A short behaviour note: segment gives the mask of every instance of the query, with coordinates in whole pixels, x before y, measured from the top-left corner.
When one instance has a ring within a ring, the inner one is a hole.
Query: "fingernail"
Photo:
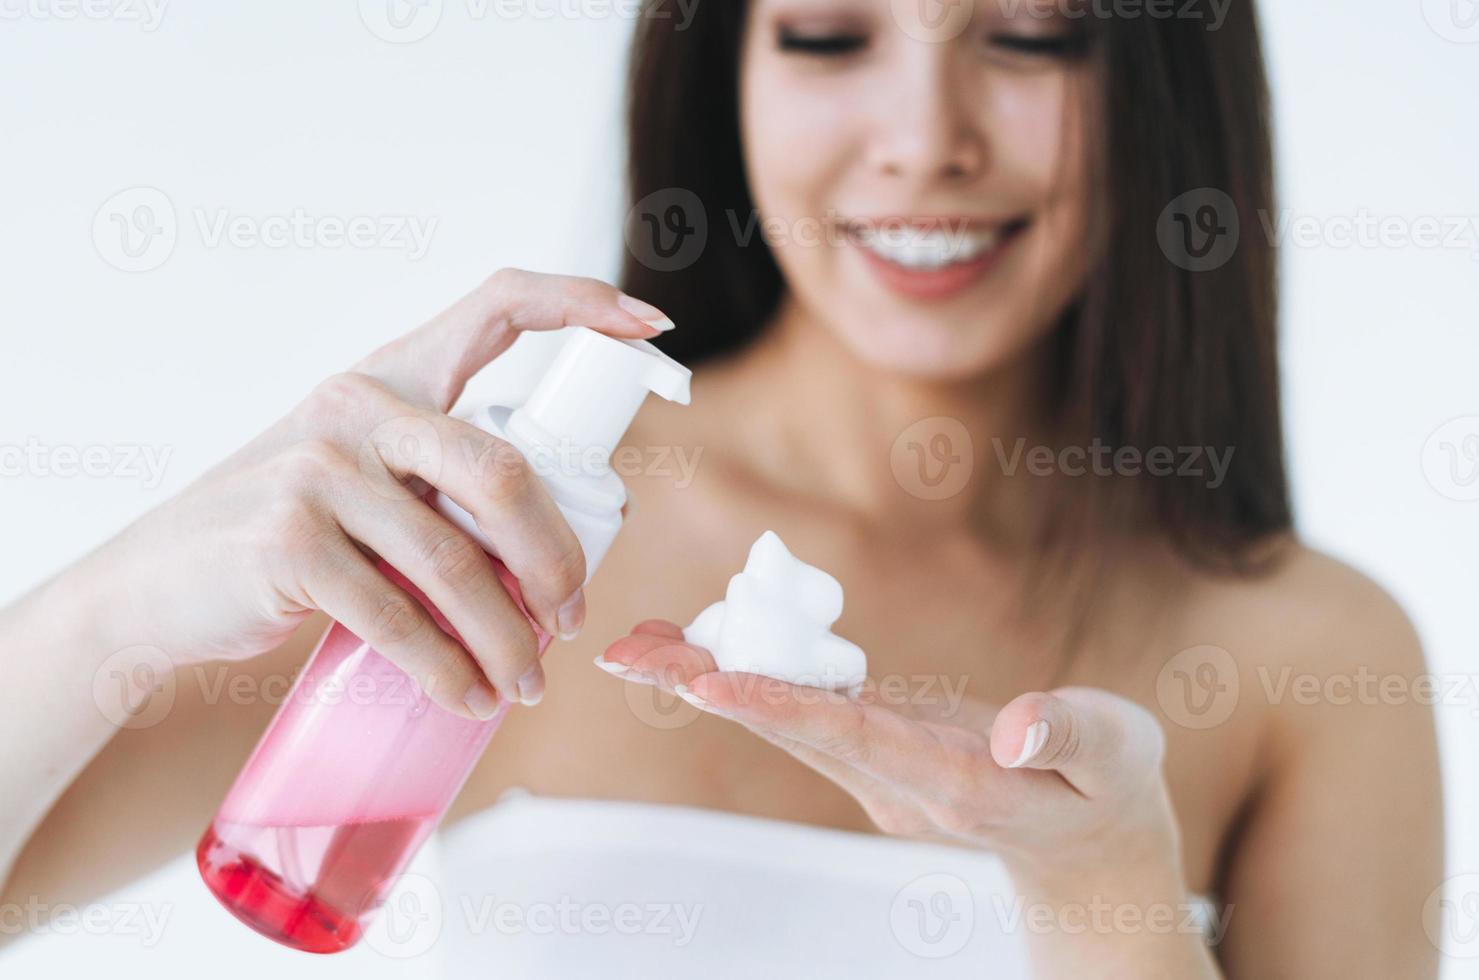
[[[559,609],[557,615],[558,634],[561,640],[568,641],[574,639],[579,633],[584,623],[586,612],[586,606],[583,589],[578,589]]]
[[[711,710],[711,704],[697,695],[687,686],[682,684],[674,685],[674,692],[681,698],[688,703],[702,710]]]
[[[499,699],[491,687],[482,681],[478,681],[469,688],[464,698],[464,703],[475,716],[482,720],[488,720],[496,713],[499,705]]]
[[[661,310],[647,303],[622,292],[617,299],[618,306],[659,331],[665,332],[674,329],[675,325]]]
[[[526,706],[535,706],[542,700],[545,688],[545,676],[541,666],[537,661],[521,676],[517,683],[518,694],[520,703]]]
[[[604,660],[603,656],[597,656],[594,660],[595,664],[607,673],[631,683],[655,686],[656,682],[652,678],[633,668],[619,663]]]
[[[604,655],[598,655],[593,662],[604,671],[618,677],[623,677],[630,672],[630,668],[626,665],[616,662],[608,661],[604,659]]]
[[[1031,725],[1027,730],[1021,752],[1015,761],[1008,768],[1017,768],[1021,767],[1033,759],[1046,743],[1050,734],[1050,728],[1048,722],[1044,720],[1039,720]]]

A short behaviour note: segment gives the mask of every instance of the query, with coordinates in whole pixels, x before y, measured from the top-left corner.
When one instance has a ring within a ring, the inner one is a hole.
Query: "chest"
[[[657,689],[613,679],[590,664],[606,645],[644,619],[663,618],[682,625],[719,597],[762,530],[775,530],[799,558],[829,571],[843,583],[847,602],[835,630],[867,651],[870,675],[890,704],[948,706],[968,697],[999,705],[1024,692],[1074,683],[1105,687],[1156,710],[1157,651],[1179,642],[1152,617],[1140,617],[1140,627],[1097,636],[1067,659],[1051,645],[1052,619],[1023,615],[1017,568],[961,541],[915,534],[863,533],[836,518],[743,502],[729,505],[720,521],[698,505],[657,507],[639,499],[628,527],[588,589],[588,622],[579,640],[554,646],[546,658],[548,694],[538,709],[514,709],[457,807],[466,813],[488,805],[512,785],[547,795],[635,799],[708,808],[861,831],[872,829],[860,807],[843,791],[778,748],[740,727],[702,714]],[[1247,766],[1237,739],[1184,728],[1165,719],[1169,748],[1166,774],[1178,810],[1194,887],[1207,888],[1222,834],[1241,800],[1237,779],[1224,777]]]

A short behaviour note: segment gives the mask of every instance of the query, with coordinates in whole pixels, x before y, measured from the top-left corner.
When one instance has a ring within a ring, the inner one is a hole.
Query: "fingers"
[[[740,673],[711,673],[696,677],[687,684],[687,698],[754,729],[766,731],[807,746],[849,764],[876,780],[919,788],[928,794],[931,771],[941,765],[965,769],[964,753],[948,759],[944,746],[928,727],[878,705],[860,702],[840,693],[801,687],[760,675]]]
[[[426,595],[451,625],[492,686],[506,700],[536,705],[544,691],[544,675],[538,659],[538,639],[529,623],[499,579],[494,564],[478,543],[419,500],[385,501],[354,480],[334,493],[335,519],[352,538],[374,550],[391,567]]]
[[[682,631],[664,621],[647,621],[641,630],[612,644],[596,665],[627,680],[664,685],[701,708],[731,719],[780,744],[795,743],[848,765],[876,781],[917,784],[924,766],[941,753],[942,745],[926,726],[875,704],[853,699],[842,693],[795,685],[759,674],[717,671],[712,655],[700,647],[673,641]],[[977,736],[981,757],[987,752],[984,736]]]
[[[681,642],[684,638],[683,629],[675,624],[668,621],[657,619],[650,619],[638,623],[633,629],[633,634],[648,634],[668,637]]]
[[[353,402],[353,412],[336,412],[326,405],[323,414],[341,420],[339,438],[349,440],[365,415],[377,421],[357,456],[362,481],[382,500],[415,498],[418,492],[405,488],[401,482],[414,479],[436,487],[470,514],[519,583],[528,612],[546,633],[571,640],[584,623],[585,603],[582,588],[587,569],[580,543],[531,465],[516,448],[466,422],[408,404],[375,380],[350,373],[325,384],[330,391],[319,395],[320,401]]]
[[[412,596],[386,579],[346,538],[329,539],[316,549],[316,560],[303,571],[303,589],[309,600],[412,677],[435,703],[456,714],[480,720],[492,717],[498,706],[497,696],[470,655],[434,622],[430,614]]]
[[[1101,690],[1085,688],[1065,688],[1052,693],[1033,693],[1019,696],[1001,710],[992,729],[991,752],[997,763],[1007,768],[1027,768],[1056,771],[1079,792],[1093,799],[1125,785],[1138,785],[1148,776],[1158,778],[1164,754],[1164,733],[1152,715],[1136,703]]]
[[[552,330],[571,325],[584,326],[617,337],[645,340],[674,326],[663,312],[597,279],[502,269],[450,308],[422,326],[372,353],[354,369],[382,380],[408,400],[446,412],[456,400],[469,378],[510,346],[520,332]]]
[[[449,454],[434,485],[470,513],[501,559],[520,584],[526,608],[547,633],[568,640],[575,638],[585,621],[586,605],[582,587],[586,576],[585,557],[579,541],[530,463],[511,445],[458,420],[441,417],[460,445],[476,451]]]
[[[632,634],[617,641],[595,660],[597,666],[625,680],[677,689],[689,700],[696,696],[687,686],[701,676],[714,673],[718,667],[711,654],[702,648],[682,642],[684,632],[673,623],[662,620],[647,620],[634,627]],[[884,785],[843,761],[777,732],[756,727],[750,729],[758,736],[786,751],[801,762],[842,787],[871,812],[876,801],[889,795]]]
[[[886,692],[881,692],[873,679],[868,678],[856,698],[865,703],[881,703],[917,721],[956,726],[980,732],[989,732],[999,709],[996,705],[974,697],[964,696],[963,688],[959,696],[952,696],[947,692],[945,697],[901,698],[888,696]]]
[[[596,658],[596,665],[614,675],[633,682],[657,685],[673,689],[717,668],[711,654],[701,648],[683,643],[681,630],[663,621],[650,620],[640,625],[633,634],[612,644],[603,655]]]

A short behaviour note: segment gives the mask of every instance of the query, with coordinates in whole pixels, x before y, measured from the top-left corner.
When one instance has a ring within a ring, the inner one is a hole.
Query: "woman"
[[[142,648],[164,650],[184,672],[223,657],[260,682],[292,672],[321,632],[323,609],[413,673],[450,709],[481,715],[495,692],[539,708],[512,712],[448,819],[449,834],[477,823],[511,786],[545,797],[637,800],[682,843],[688,806],[747,814],[777,843],[815,827],[893,835],[865,853],[882,858],[948,841],[966,879],[989,857],[1047,925],[1014,927],[1038,977],[1422,977],[1436,972],[1419,913],[1442,873],[1432,719],[1418,706],[1311,704],[1280,696],[1279,677],[1420,673],[1423,658],[1407,619],[1376,586],[1293,538],[1279,432],[1272,249],[1249,233],[1220,261],[1203,261],[1233,218],[1247,230],[1272,206],[1265,85],[1251,4],[1209,5],[1205,17],[1102,16],[1102,9],[1035,3],[920,7],[877,0],[751,0],[641,18],[631,90],[631,247],[620,290],[592,281],[505,270],[437,318],[321,386],[302,406],[182,494],[5,612],[0,629],[12,654],[2,736],[32,751],[5,757],[1,852],[13,895],[93,895],[190,846],[276,706],[267,698],[223,699],[206,684],[184,684],[162,722],[120,734],[98,713],[89,685],[102,664],[128,678]],[[478,453],[500,447],[446,414],[469,376],[524,332],[573,323],[625,337],[653,337],[696,371],[691,408],[651,404],[627,439],[700,460],[690,484],[662,465],[632,477],[629,524],[584,596],[583,557],[537,479],[505,466],[489,481],[453,460],[436,475],[361,450],[409,418]],[[709,652],[682,643],[677,626],[717,596],[764,528],[843,581],[849,603],[837,631],[868,651],[873,685],[855,700],[714,670]],[[533,617],[562,640],[541,668],[531,631],[472,543],[420,502],[367,492],[366,468],[406,481],[425,476],[472,512],[521,582]],[[365,551],[383,556],[435,600],[469,644],[462,650],[375,570]],[[1156,233],[1172,200],[1197,189],[1221,188],[1237,211],[1187,211],[1183,251]],[[1145,927],[1152,912],[1190,908],[1212,895],[1226,918],[1213,949],[1196,929]],[[704,713],[675,731],[641,699],[666,688]],[[1074,928],[1065,911],[1100,905],[1124,914],[1109,928]],[[692,254],[682,251],[699,215],[676,190],[696,194],[708,229]],[[921,677],[964,688],[961,699],[924,697]],[[1193,451],[1226,467],[1149,467]],[[764,894],[805,926],[820,912]],[[1331,901],[1331,887],[1349,882],[1360,908]],[[858,945],[879,926],[852,922]]]

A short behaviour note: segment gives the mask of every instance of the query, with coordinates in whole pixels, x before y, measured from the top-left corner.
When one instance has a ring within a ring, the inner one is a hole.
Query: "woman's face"
[[[868,363],[923,377],[960,378],[981,374],[1016,357],[1047,332],[1080,288],[1086,270],[1086,117],[1077,99],[1084,70],[1076,23],[1055,13],[1060,4],[1031,0],[1013,3],[936,0],[753,0],[741,56],[741,125],[749,183],[760,214],[757,231],[770,243],[794,299]]]

